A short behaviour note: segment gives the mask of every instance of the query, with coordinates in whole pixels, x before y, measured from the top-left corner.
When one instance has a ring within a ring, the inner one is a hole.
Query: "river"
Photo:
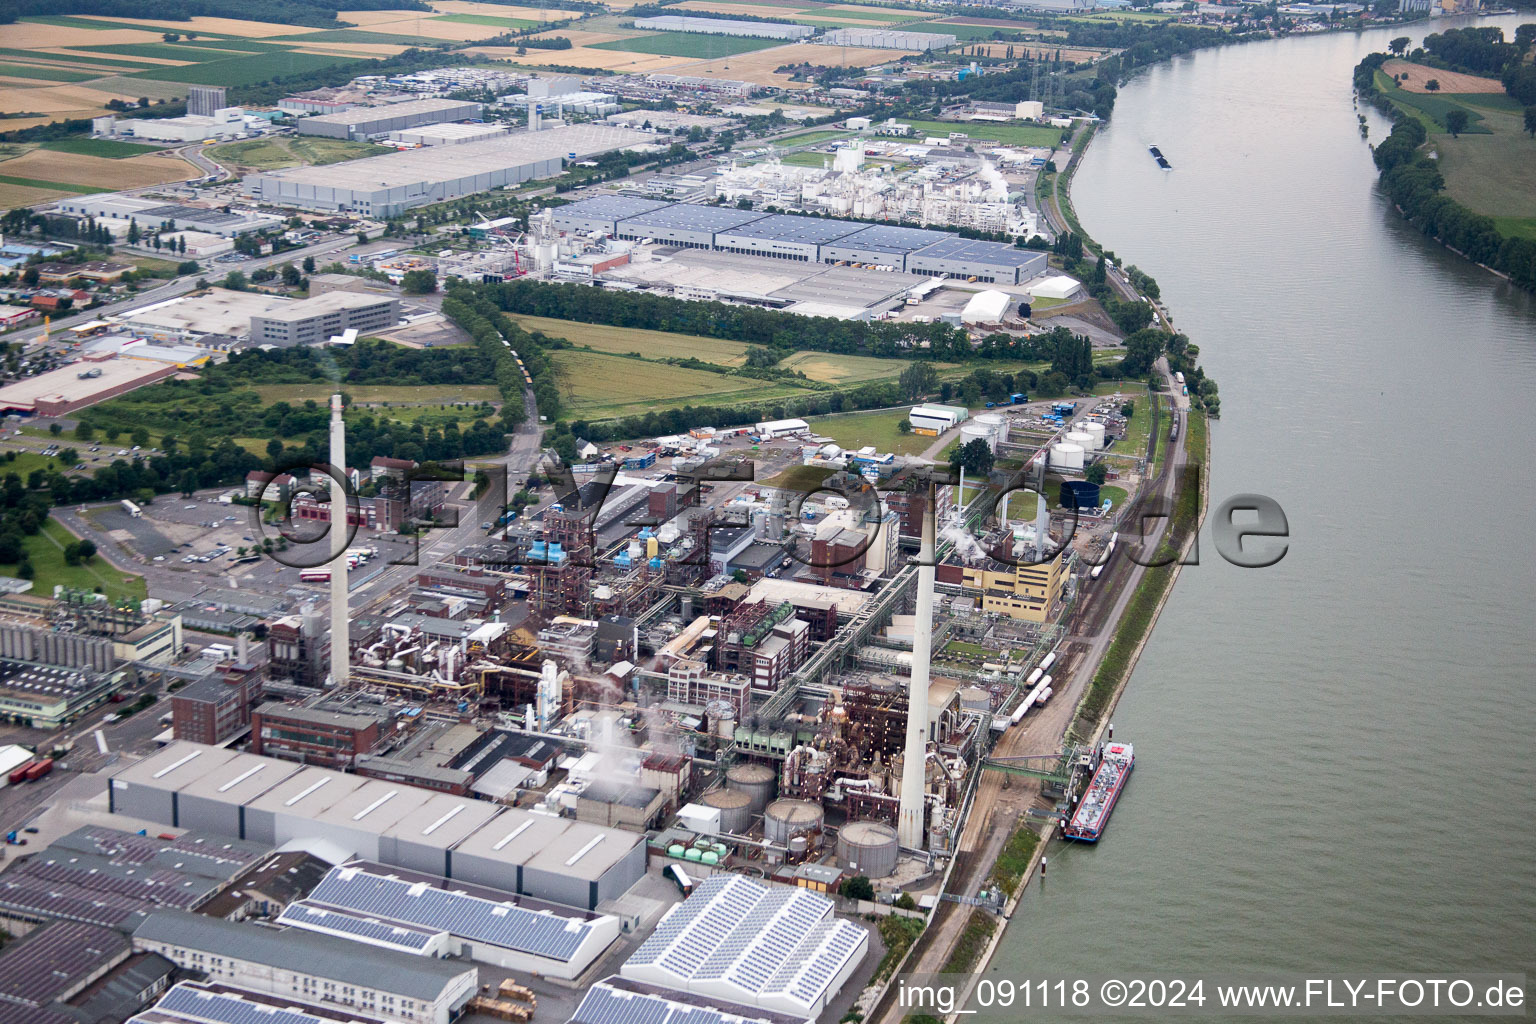
[[[1382,199],[1349,88],[1352,66],[1400,33],[1418,40],[1444,22],[1401,29],[1298,37],[1201,52],[1151,69],[1121,89],[1113,119],[1094,140],[1072,188],[1077,212],[1090,235],[1157,278],[1178,327],[1202,348],[1202,363],[1221,386],[1223,418],[1212,426],[1211,507],[1242,491],[1271,495],[1287,510],[1292,536],[1288,555],[1273,569],[1241,570],[1222,561],[1204,532],[1200,564],[1185,569],[1114,717],[1117,738],[1135,742],[1139,763],[1101,845],[1051,848],[1047,882],[1032,882],[991,969],[1010,978],[1139,972],[1531,970],[1536,947],[1536,816],[1533,812],[1536,562],[1527,549],[1536,494],[1536,301],[1419,236]],[[1158,144],[1174,169],[1159,171],[1146,149]],[[1386,120],[1369,110],[1372,140],[1386,137]],[[1525,16],[1482,20],[1512,30]]]

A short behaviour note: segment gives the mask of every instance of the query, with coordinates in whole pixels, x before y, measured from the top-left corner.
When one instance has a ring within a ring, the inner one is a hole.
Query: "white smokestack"
[[[924,514],[919,558],[912,666],[909,688],[909,707],[899,805],[898,840],[902,847],[915,850],[925,848],[924,800],[933,610],[935,582],[934,553],[935,549],[934,512]],[[932,509],[932,492],[928,508]]]
[[[346,470],[344,427],[341,396],[337,394],[331,398],[330,461],[343,480],[333,476],[330,484],[331,590],[331,684],[338,687],[346,685],[349,674],[349,634],[348,563],[345,556],[348,528],[347,516],[348,508],[347,497],[343,486]]]

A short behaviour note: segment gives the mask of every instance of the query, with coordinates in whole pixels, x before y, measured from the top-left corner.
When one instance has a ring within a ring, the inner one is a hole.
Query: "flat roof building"
[[[37,928],[19,941],[8,944],[0,955],[0,1004],[37,1009],[70,999],[128,958],[131,953],[130,941],[121,932],[91,924],[59,921]]]
[[[508,127],[497,124],[440,123],[389,132],[389,140],[409,145],[425,146],[456,145],[507,134]]]
[[[716,235],[716,246],[731,252],[812,262],[822,262],[822,248],[828,244],[863,230],[864,224],[790,215],[770,215]]]
[[[827,262],[842,261],[887,266],[903,271],[907,270],[909,257],[920,250],[953,237],[943,232],[925,229],[886,225],[876,225],[866,227],[822,247],[822,259]]]
[[[475,102],[443,99],[423,99],[375,107],[359,107],[302,118],[297,122],[296,130],[299,134],[314,135],[340,139],[363,140],[384,136],[392,132],[436,123],[478,118],[481,113],[481,105]]]
[[[88,365],[75,363],[0,387],[0,412],[13,412],[43,416],[60,416],[129,392],[172,376],[178,371],[178,366],[138,359],[107,358]],[[86,378],[85,373],[96,374]]]
[[[322,344],[348,330],[362,332],[383,330],[395,326],[399,316],[399,302],[393,297],[346,291],[335,291],[282,306],[250,318],[250,339],[252,344],[285,347]]]
[[[687,247],[714,248],[717,234],[763,218],[765,214],[725,207],[704,206],[689,204],[671,204],[664,207],[617,221],[615,236],[624,239],[652,238],[658,242]]]
[[[383,1015],[365,1014],[354,1009],[340,1010],[334,1006],[323,1006],[300,1000],[291,994],[269,995],[229,986],[182,980],[169,989],[153,1007],[130,1018],[125,1024],[255,1024],[261,1022],[288,1024],[392,1024]]]
[[[412,208],[562,173],[566,160],[577,160],[626,147],[653,143],[654,137],[643,132],[597,125],[577,125],[506,135],[454,147],[451,161],[432,148],[399,152],[338,164],[248,174],[243,183],[245,193],[260,201],[285,206],[324,211],[351,211],[374,217],[392,217]]]
[[[1047,272],[1048,256],[1044,252],[1020,248],[1002,243],[976,240],[952,236],[918,251],[908,257],[907,269],[915,273],[961,277],[975,277],[978,281],[1019,285]]]
[[[618,976],[611,976],[589,988],[567,1024],[803,1024],[804,1018],[691,994],[686,996],[673,990],[637,982]]]
[[[497,888],[509,888],[522,895],[590,910],[603,901],[622,895],[645,871],[644,837],[639,834],[510,808],[460,843],[451,853],[451,877]]]
[[[615,233],[618,221],[664,208],[671,204],[664,201],[617,195],[602,195],[581,200],[552,209],[552,223],[559,230],[578,233],[598,231],[611,235]]]
[[[287,995],[319,1003],[337,1003],[413,1024],[449,1024],[478,989],[478,968],[456,962],[415,956],[336,939],[293,928],[278,929],[179,912],[153,914],[134,932],[134,948],[161,954],[185,969],[204,973],[209,980],[276,996]]]

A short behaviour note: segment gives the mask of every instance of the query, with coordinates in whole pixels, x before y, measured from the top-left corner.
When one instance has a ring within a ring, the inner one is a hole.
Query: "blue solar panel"
[[[170,988],[153,1009],[170,1014],[223,1024],[336,1024],[335,1019],[305,1012],[295,1007],[280,1008],[264,1003],[250,1001],[228,993],[207,991],[181,983]]]

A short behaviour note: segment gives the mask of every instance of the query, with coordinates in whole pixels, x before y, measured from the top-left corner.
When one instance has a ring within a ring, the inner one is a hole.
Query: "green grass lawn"
[[[808,151],[781,154],[779,158],[781,163],[796,166],[815,168],[829,167],[833,158],[831,154]]]
[[[855,133],[844,130],[817,130],[793,135],[775,141],[773,145],[786,147],[812,145],[832,140],[852,137]]]
[[[65,183],[7,175],[0,175],[0,183],[81,194],[93,194],[114,191],[108,188]]]
[[[26,64],[0,63],[0,76],[67,83],[75,83],[102,77],[101,74],[77,71],[60,68]]]
[[[953,35],[961,42],[1016,42],[1024,40],[1025,34],[1024,30],[1011,30],[996,26],[969,25],[940,22],[923,29]],[[1000,37],[994,39],[993,32],[1001,33]]]
[[[1122,508],[1127,500],[1129,491],[1120,487],[1106,484],[1100,486],[1100,501],[1108,500],[1113,503],[1112,510]]]
[[[590,44],[590,48],[705,59],[718,58],[783,45],[783,40],[761,38],[725,36],[680,32],[665,32],[657,34]],[[554,60],[558,60],[559,51],[551,51]]]
[[[92,45],[78,48],[95,53],[194,62],[203,62],[224,60],[238,55],[230,50],[198,45],[200,40],[193,43],[127,43]]]
[[[512,315],[512,319],[525,329],[568,340],[574,345],[593,349],[600,352],[624,355],[635,353],[647,359],[694,358],[724,366],[739,366],[744,363],[748,345],[740,342],[666,332],[626,328],[532,316]]]
[[[907,409],[899,409],[819,417],[808,421],[816,434],[831,437],[844,449],[856,449],[873,444],[879,452],[910,456],[920,454],[934,441],[932,437],[900,432],[899,425],[907,419]]]
[[[1486,110],[1483,125],[1490,130],[1487,134],[1437,135],[1432,140],[1449,195],[1472,211],[1501,219],[1501,232],[1529,237],[1536,226],[1536,142],[1523,132],[1523,116],[1503,111]]]
[[[123,574],[114,569],[99,555],[91,559],[89,563],[76,566],[66,565],[63,548],[77,539],[58,521],[50,518],[37,535],[25,538],[24,546],[34,568],[34,593],[51,596],[54,585],[60,585],[87,590],[100,589],[111,601],[126,598],[142,599],[147,597],[147,588],[141,576]],[[0,564],[0,574],[14,576],[17,566]]]
[[[558,371],[559,387],[565,407],[572,418],[599,419],[621,417],[687,405],[737,405],[770,401],[805,392],[801,389],[750,378],[732,376],[706,371],[680,368],[640,359],[574,350],[558,350],[549,354]]]
[[[68,138],[41,143],[40,149],[113,159],[121,159],[150,154],[165,149],[165,145],[132,143],[106,139],[78,138]]]
[[[1053,148],[1060,144],[1063,130],[1046,125],[976,122],[910,121],[906,119],[899,119],[903,123],[911,124],[915,132],[942,138],[953,132],[967,133],[971,140],[991,140],[1005,145]]]
[[[266,170],[297,166],[301,164],[322,165],[370,156],[382,155],[386,150],[369,143],[313,137],[290,136],[248,140],[224,144],[209,148],[208,155],[216,161]]]
[[[833,470],[827,467],[817,467],[801,465],[794,465],[773,476],[760,481],[763,486],[808,493],[816,490]]]

